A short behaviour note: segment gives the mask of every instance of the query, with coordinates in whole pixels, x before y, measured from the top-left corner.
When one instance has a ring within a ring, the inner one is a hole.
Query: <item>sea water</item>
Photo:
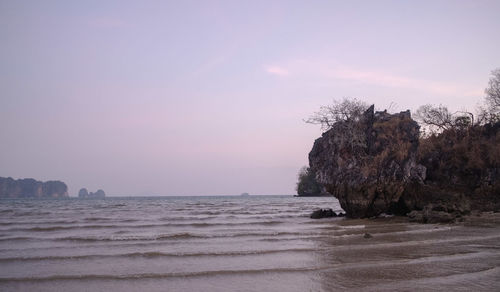
[[[462,223],[447,225],[408,223],[405,218],[393,217],[358,220],[341,218],[309,219],[310,213],[318,208],[331,208],[337,212],[341,211],[338,201],[331,197],[310,198],[286,196],[220,197],[150,197],[108,198],[100,200],[0,200],[0,291],[334,291],[338,290],[367,291],[459,290],[470,291],[498,291],[500,287],[500,217],[493,214]],[[365,233],[371,234],[372,238],[364,238]]]

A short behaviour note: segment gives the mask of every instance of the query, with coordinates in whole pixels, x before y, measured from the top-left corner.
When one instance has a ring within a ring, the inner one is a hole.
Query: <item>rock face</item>
[[[448,208],[459,210],[468,208],[481,211],[500,211],[500,122],[481,126],[474,126],[463,129],[459,128],[445,131],[438,135],[423,139],[419,148],[419,162],[427,168],[427,178],[424,186],[417,185],[412,189],[408,189],[408,205],[412,205],[412,197],[427,197],[431,194],[442,201],[446,200],[454,204],[447,204]]]
[[[49,181],[45,182],[37,181],[34,179],[29,178],[16,180],[10,177],[6,178],[0,177],[0,198],[59,198],[68,197],[68,189],[66,184],[60,181]]]
[[[330,193],[339,199],[341,206],[346,212],[349,217],[358,218],[375,216],[384,213],[404,213],[408,211],[401,203],[401,197],[407,186],[412,183],[421,184],[425,178],[426,170],[424,166],[417,164],[417,151],[419,140],[419,125],[412,119],[409,111],[391,115],[385,112],[375,112],[372,105],[362,116],[355,120],[338,122],[328,131],[315,141],[313,148],[309,155],[310,168],[316,173],[316,178],[326,189]]]
[[[78,195],[79,198],[105,198],[105,192],[101,189],[94,193],[92,192],[89,193],[86,188],[81,188]]]
[[[489,211],[500,211],[500,123],[451,129],[419,141],[419,126],[411,117],[409,111],[391,115],[385,112],[374,112],[373,105],[359,118],[346,122],[339,122],[317,139],[309,155],[310,168],[316,175],[316,180],[337,198],[349,217],[358,218],[375,216],[385,213],[409,216],[412,220],[425,223],[438,222],[451,222],[472,210]]]

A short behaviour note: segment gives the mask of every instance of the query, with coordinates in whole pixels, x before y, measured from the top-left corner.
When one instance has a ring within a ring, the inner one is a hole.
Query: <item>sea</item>
[[[110,197],[103,199],[26,200],[20,199],[0,199],[0,291],[302,291],[500,291],[500,216],[496,213],[477,214],[457,224],[425,224],[409,223],[406,218],[387,216],[369,219],[352,219],[340,218],[310,219],[309,214],[319,208],[331,208],[338,213],[342,209],[334,197],[252,196],[233,196],[201,197]]]

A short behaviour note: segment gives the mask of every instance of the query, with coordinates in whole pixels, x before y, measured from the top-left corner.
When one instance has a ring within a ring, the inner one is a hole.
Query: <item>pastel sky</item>
[[[319,127],[302,122],[313,112],[336,98],[357,97],[380,108],[391,107],[392,111],[413,110],[426,103],[447,105],[453,109],[473,108],[482,100],[491,70],[500,67],[500,1],[268,1],[46,1],[0,1],[0,176],[19,178],[31,177],[41,180],[62,180],[68,184],[70,195],[75,195],[82,186],[94,191],[101,187],[110,195],[232,195],[247,192],[254,194],[291,194],[295,192],[297,172],[304,165],[315,138],[321,135]]]

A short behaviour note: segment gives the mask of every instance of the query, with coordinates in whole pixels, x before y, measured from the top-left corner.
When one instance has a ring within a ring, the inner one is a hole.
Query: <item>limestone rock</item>
[[[89,199],[95,198],[105,198],[105,192],[101,189],[94,193],[92,192],[89,193],[86,188],[82,188],[81,190],[80,188],[79,195],[78,193],[79,198],[91,198]]]
[[[377,216],[382,213],[388,213],[405,214],[408,210],[400,204],[401,196],[409,183],[422,184],[425,178],[426,168],[416,162],[419,133],[419,125],[412,119],[409,111],[393,114],[385,112],[375,112],[372,105],[358,120],[338,122],[328,131],[315,141],[313,148],[308,156],[311,170],[316,173],[316,178],[326,189],[330,193],[337,198],[349,217],[358,218]]]
[[[410,222],[429,223],[453,223],[456,219],[461,217],[462,213],[457,211],[447,210],[445,205],[438,205],[428,204],[423,210],[419,211],[415,210],[409,213],[408,215]]]
[[[78,197],[83,198],[88,197],[89,194],[87,189],[86,188],[82,188],[82,190],[81,188],[78,194]]]
[[[68,197],[68,189],[66,184],[60,181],[51,181],[43,182],[30,178],[16,180],[10,177],[6,178],[0,177],[0,198],[61,198]]]
[[[94,192],[94,196],[98,198],[104,198],[105,196],[105,192],[101,189],[99,189],[95,194]]]

